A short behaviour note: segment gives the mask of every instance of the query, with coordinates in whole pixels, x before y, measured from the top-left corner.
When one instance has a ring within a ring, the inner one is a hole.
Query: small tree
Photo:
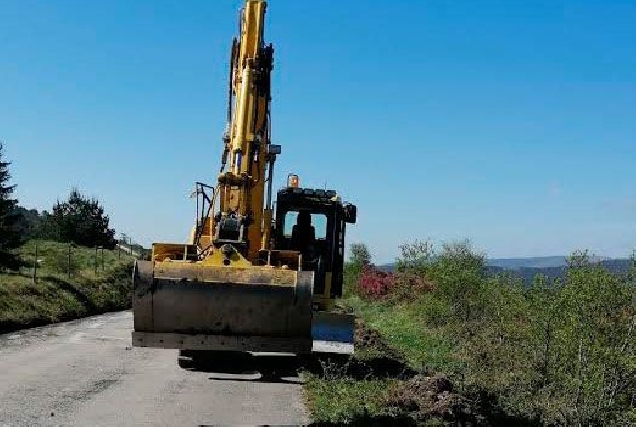
[[[17,206],[18,200],[12,197],[15,190],[15,185],[10,185],[9,181],[11,177],[9,170],[10,162],[4,160],[3,148],[3,144],[0,142],[0,267],[7,268],[16,268],[19,263],[14,251],[21,243],[21,238],[17,226],[19,218],[17,211]]]
[[[348,262],[345,263],[343,271],[343,293],[346,295],[350,294],[356,287],[359,279],[367,266],[371,265],[371,255],[366,245],[361,243],[355,243],[350,245],[351,254]]]
[[[350,245],[351,253],[350,261],[354,264],[362,266],[368,266],[371,262],[371,256],[369,251],[366,245],[361,243],[355,243]]]
[[[434,253],[433,246],[430,240],[415,240],[415,241],[405,243],[399,246],[401,253],[401,257],[397,259],[395,266],[397,271],[403,273],[408,273],[421,276],[429,274],[429,268],[434,257]]]
[[[443,244],[442,251],[436,256],[431,268],[431,277],[439,290],[440,295],[444,297],[450,305],[457,319],[462,322],[468,322],[483,314],[484,299],[485,271],[485,255],[474,250],[470,242],[467,240],[458,242]]]
[[[27,209],[18,205],[16,210],[18,217],[17,228],[24,241],[27,241],[31,239],[44,238],[42,227],[44,217],[35,209]]]
[[[89,247],[102,246],[108,249],[115,248],[115,230],[109,228],[109,218],[97,199],[93,198],[89,199],[83,195],[76,189],[72,189],[67,201],[62,203],[58,202],[53,208],[53,212],[48,218],[48,227],[55,240],[66,243],[71,242],[83,246]]]

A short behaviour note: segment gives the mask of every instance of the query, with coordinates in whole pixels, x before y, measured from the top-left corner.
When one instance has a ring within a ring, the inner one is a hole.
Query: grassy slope
[[[315,423],[336,424],[350,423],[362,425],[368,424],[369,420],[384,415],[384,404],[390,384],[390,380],[376,379],[358,380],[353,378],[341,377],[325,378],[321,375],[311,374],[305,374],[306,381],[305,388],[310,408]]]
[[[87,248],[73,248],[72,253],[72,277],[68,279],[68,247],[62,244],[38,241],[38,281],[34,284],[31,275],[33,270],[28,268],[18,274],[0,273],[0,332],[5,332],[21,328],[41,325],[100,313],[128,308],[130,304],[131,281],[130,276],[131,258],[116,251],[104,251],[103,270],[101,252],[97,256],[98,268],[95,272],[95,251]],[[29,242],[20,251],[23,260],[29,264],[33,263],[36,242]]]
[[[601,267],[582,263],[570,269],[568,281],[561,287],[538,288],[530,293],[524,291],[515,280],[484,279],[471,288],[474,292],[464,307],[472,307],[474,317],[470,322],[463,320],[465,312],[457,310],[454,320],[444,320],[448,313],[431,294],[403,301],[392,299],[371,302],[352,295],[340,302],[353,308],[369,328],[377,330],[389,346],[400,351],[411,367],[426,373],[439,373],[453,382],[460,397],[474,404],[475,415],[495,425],[576,424],[595,424],[604,419],[607,425],[636,425],[636,412],[629,387],[634,387],[633,366],[634,331],[633,279],[612,275]],[[327,372],[310,375],[305,389],[316,423],[334,423],[351,422],[363,425],[372,422],[390,425],[390,419],[378,417],[391,415],[395,394],[391,388],[399,379],[391,376],[380,383],[337,373]],[[438,294],[452,295],[448,282],[466,272],[455,265],[446,266],[439,276],[447,288],[438,287]],[[606,397],[607,383],[629,391],[621,398]],[[536,381],[543,357],[546,361],[546,384]],[[598,362],[588,363],[580,357],[583,339],[589,340],[586,345],[589,360],[595,357]],[[575,381],[568,382],[581,359],[586,363]],[[424,422],[443,422],[434,415]],[[609,340],[620,335],[618,347]],[[579,398],[586,400],[573,410]],[[573,328],[562,319],[572,319]],[[616,372],[630,373],[616,376]]]
[[[378,331],[387,341],[393,347],[403,354],[410,366],[416,369],[428,368],[432,369],[447,368],[453,364],[453,358],[451,352],[451,345],[436,331],[426,327],[421,310],[417,304],[402,304],[398,306],[381,302],[368,303],[357,297],[352,297],[344,301],[348,305],[354,308],[358,316],[362,318],[369,327]]]
[[[384,425],[391,422],[391,412],[386,403],[391,387],[397,383],[396,379],[386,378],[379,379],[375,378],[359,379],[337,372],[338,368],[326,366],[321,374],[305,373],[307,380],[305,387],[308,401],[315,423],[333,424],[350,423],[361,425],[373,424]],[[368,327],[379,332],[388,345],[403,355],[408,365],[416,371],[425,368],[435,370],[449,368],[454,365],[450,344],[446,342],[436,331],[426,328],[421,317],[421,311],[416,304],[405,304],[398,307],[378,301],[371,303],[363,300],[356,296],[352,296],[341,301],[341,304],[354,309],[357,316],[363,320]],[[361,351],[357,348],[353,360],[364,360],[370,357],[378,357],[375,350],[371,356],[366,349]],[[393,421],[400,424],[400,420]]]

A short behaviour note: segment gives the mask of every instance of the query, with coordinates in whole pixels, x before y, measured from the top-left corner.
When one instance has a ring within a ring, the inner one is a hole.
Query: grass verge
[[[304,372],[306,397],[315,425],[411,425],[417,422],[392,402],[395,394],[403,383],[417,376],[430,357],[444,361],[450,358],[450,348],[440,339],[433,336],[423,335],[418,327],[417,311],[407,306],[399,309],[380,303],[369,304],[355,296],[342,301],[343,305],[354,308],[358,317],[355,337],[356,353],[349,358],[325,359],[312,369]]]
[[[310,373],[304,376],[306,380],[305,386],[308,398],[309,406],[316,424],[350,424],[367,425],[369,421],[381,418],[387,415],[385,410],[384,403],[388,396],[387,392],[391,380],[380,379],[358,380],[350,377],[334,378],[326,378],[321,375]]]
[[[411,368],[419,370],[447,370],[455,367],[458,362],[453,356],[452,349],[452,344],[440,330],[426,326],[422,308],[418,304],[406,303],[397,305],[381,301],[370,303],[356,296],[353,296],[342,302],[348,306],[354,309],[357,315],[362,319],[369,328],[378,331],[388,345],[398,351],[405,359]]]
[[[461,389],[461,364],[455,353],[444,329],[428,326],[423,317],[425,311],[418,300],[398,305],[384,301],[366,302],[355,295],[342,301],[344,305],[354,309],[359,320],[356,330],[356,353],[348,359],[322,362],[320,368],[305,372],[305,392],[315,425],[457,425],[498,425],[512,420],[504,418],[478,396],[470,396]]]
[[[100,251],[96,256],[94,249],[80,248],[72,248],[70,265],[71,277],[69,278],[68,246],[60,243],[38,241],[38,269],[37,280],[33,282],[32,269],[26,268],[16,273],[0,273],[0,333],[88,316],[107,312],[130,308],[132,287],[131,274],[132,258],[114,251],[104,251],[103,258]],[[30,242],[20,250],[22,259],[28,265],[30,256],[34,259],[36,242]]]

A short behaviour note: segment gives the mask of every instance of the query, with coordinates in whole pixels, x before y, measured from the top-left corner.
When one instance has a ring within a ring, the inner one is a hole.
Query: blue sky
[[[469,238],[491,257],[564,254],[580,247],[611,256],[627,256],[636,245],[636,1],[600,1],[327,1],[271,0],[268,10],[266,36],[276,48],[273,88],[273,140],[284,147],[277,166],[279,188],[288,172],[298,173],[304,186],[331,186],[359,207],[359,222],[349,229],[348,242],[367,242],[378,262],[392,261],[403,241],[424,237],[439,241]],[[102,200],[116,228],[147,244],[156,241],[184,241],[193,222],[195,206],[187,196],[196,180],[214,183],[219,164],[224,117],[228,54],[241,0],[175,2],[167,1],[0,0],[0,130],[22,205],[46,210],[74,186]]]

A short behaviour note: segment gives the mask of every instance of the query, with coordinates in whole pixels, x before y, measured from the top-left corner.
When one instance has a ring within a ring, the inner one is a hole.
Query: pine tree
[[[12,198],[16,186],[8,184],[11,177],[9,170],[10,163],[4,159],[3,148],[3,144],[0,142],[0,268],[15,268],[19,265],[17,257],[14,250],[19,247],[21,243],[21,237],[17,227],[19,216],[17,210],[17,199]]]
[[[62,203],[58,202],[53,208],[52,214],[47,218],[48,226],[55,240],[62,242],[69,242],[88,247],[102,246],[108,249],[115,248],[115,231],[109,228],[109,218],[97,199],[84,197],[77,189],[72,189],[67,201]]]

